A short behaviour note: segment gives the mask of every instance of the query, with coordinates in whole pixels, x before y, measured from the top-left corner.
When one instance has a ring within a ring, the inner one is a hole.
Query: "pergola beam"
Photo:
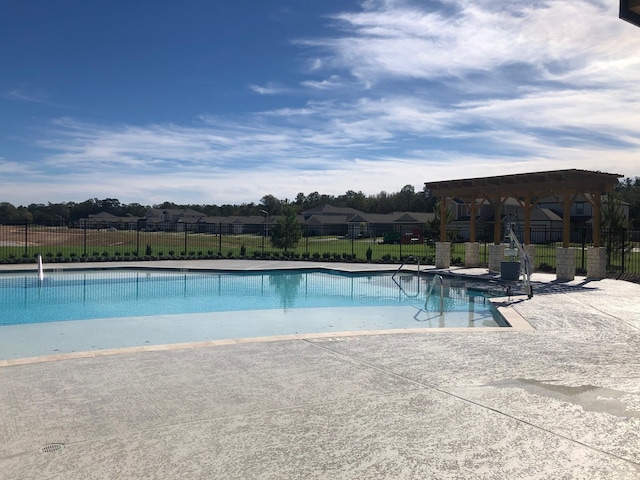
[[[446,225],[443,218],[446,211],[446,203],[449,198],[457,198],[466,203],[475,204],[477,198],[487,198],[494,207],[496,214],[494,229],[494,242],[500,242],[500,207],[506,198],[516,198],[522,206],[525,214],[525,244],[530,243],[530,218],[531,210],[543,197],[558,196],[562,198],[563,204],[568,203],[563,209],[563,244],[568,246],[570,239],[570,229],[569,218],[571,202],[564,200],[570,196],[572,201],[576,194],[592,195],[594,199],[594,244],[600,244],[601,194],[612,192],[622,175],[575,169],[551,171],[433,182],[425,182],[425,190],[430,191],[432,196],[440,198],[442,211],[441,212],[440,239],[444,238]],[[472,208],[471,226],[475,237],[475,213]]]

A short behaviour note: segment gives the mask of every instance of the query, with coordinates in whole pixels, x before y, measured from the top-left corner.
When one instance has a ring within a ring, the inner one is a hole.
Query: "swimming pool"
[[[0,276],[0,359],[22,356],[154,344],[294,334],[392,329],[466,327],[472,328],[508,326],[494,307],[481,295],[469,293],[464,283],[454,279],[444,279],[443,313],[440,313],[439,291],[427,298],[431,277],[412,274],[393,275],[386,273],[349,274],[319,270],[276,270],[256,272],[218,272],[130,270],[49,272],[41,282],[34,274],[9,274]]]

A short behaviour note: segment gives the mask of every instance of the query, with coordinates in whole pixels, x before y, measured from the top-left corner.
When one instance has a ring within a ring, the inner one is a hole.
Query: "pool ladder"
[[[44,279],[44,274],[42,257],[39,253],[37,258],[38,260],[38,279],[41,283]]]
[[[429,286],[426,296],[423,311],[428,312],[428,303],[434,289],[438,283],[440,285],[438,309],[441,316],[444,314],[444,285],[443,278],[440,274],[435,274]],[[413,295],[409,295],[395,278],[396,276],[402,269],[407,262],[411,260],[417,260],[418,271],[417,269],[418,278],[420,278],[420,259],[415,257],[409,256],[403,262],[392,276],[392,279],[404,295],[410,298],[417,298],[420,294],[420,281],[418,284],[417,294]],[[421,321],[416,318],[416,320]]]
[[[392,276],[392,279],[397,286],[404,295],[410,298],[417,298],[420,293],[420,282],[418,282],[418,286],[417,293],[413,295],[408,294],[396,279],[396,275],[400,272],[407,262],[411,260],[417,260],[417,272],[418,280],[420,277],[420,258],[418,257],[408,256],[402,263],[397,270]]]
[[[439,314],[442,315],[444,314],[444,289],[443,278],[441,275],[435,274],[430,284],[425,300],[424,309],[427,312],[428,302],[433,292],[433,290],[437,283],[441,284],[440,285],[439,306]]]

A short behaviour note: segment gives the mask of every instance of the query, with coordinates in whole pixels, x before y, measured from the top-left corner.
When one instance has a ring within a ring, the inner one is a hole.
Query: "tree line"
[[[368,213],[390,213],[396,211],[418,211],[429,212],[433,211],[434,200],[424,191],[416,191],[412,185],[406,185],[399,192],[391,193],[383,191],[374,195],[366,195],[362,192],[350,190],[341,195],[333,195],[321,194],[316,191],[308,194],[298,193],[294,199],[280,199],[271,194],[264,195],[258,203],[243,203],[239,205],[225,204],[221,205],[209,204],[179,204],[168,201],[160,204],[144,205],[137,203],[126,204],[112,198],[101,199],[95,198],[79,202],[52,203],[42,204],[34,203],[27,206],[15,206],[8,202],[0,202],[0,222],[9,223],[25,221],[43,225],[66,225],[99,213],[104,212],[121,217],[127,216],[142,217],[150,208],[171,209],[185,209],[190,208],[210,216],[263,216],[265,211],[272,215],[281,215],[286,207],[290,207],[298,213],[325,204],[330,204],[337,207],[349,207]]]
[[[0,222],[8,223],[25,221],[43,225],[66,225],[87,217],[92,214],[106,212],[116,216],[130,216],[141,217],[151,208],[174,209],[193,209],[211,216],[263,216],[265,211],[272,215],[281,215],[284,207],[290,207],[298,213],[325,204],[330,204],[337,207],[350,207],[363,212],[384,214],[396,211],[410,211],[433,212],[435,202],[427,190],[416,191],[412,185],[405,185],[400,191],[392,193],[384,191],[374,195],[366,195],[360,191],[349,190],[340,196],[321,194],[315,191],[308,194],[298,193],[294,199],[280,199],[270,194],[264,195],[257,204],[253,202],[238,205],[226,204],[221,205],[199,204],[178,204],[168,201],[161,204],[147,205],[136,203],[125,204],[114,198],[99,199],[95,198],[78,203],[74,202],[21,205],[17,207],[8,202],[0,202]],[[630,204],[630,228],[640,228],[640,176],[633,179],[627,177],[619,182],[614,193],[615,199]]]
[[[640,228],[640,177],[636,177],[632,180],[631,178],[626,178],[619,182],[614,195],[620,200],[629,204],[629,208],[630,228]]]

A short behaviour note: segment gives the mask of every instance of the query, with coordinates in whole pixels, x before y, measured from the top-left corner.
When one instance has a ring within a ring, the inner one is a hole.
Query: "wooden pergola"
[[[524,213],[524,244],[531,244],[531,231],[530,227],[531,211],[541,199],[554,197],[563,208],[563,247],[570,247],[570,212],[571,206],[577,195],[582,195],[593,207],[593,242],[595,247],[601,246],[602,203],[601,195],[613,191],[622,175],[574,169],[562,170],[433,182],[425,182],[425,189],[431,192],[432,196],[440,199],[440,242],[446,241],[446,222],[447,198],[454,198],[464,202],[470,212],[470,242],[476,242],[476,218],[479,205],[487,201],[494,209],[494,241],[497,245],[502,241],[501,226],[501,208],[506,198],[513,198],[522,206]]]

